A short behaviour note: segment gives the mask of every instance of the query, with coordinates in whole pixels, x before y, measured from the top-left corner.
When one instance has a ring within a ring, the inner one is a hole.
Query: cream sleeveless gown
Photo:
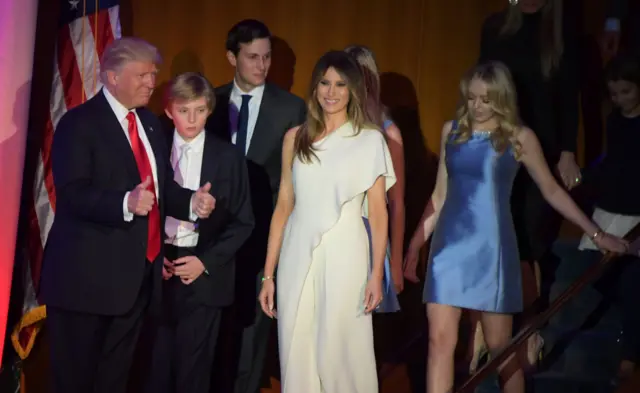
[[[282,388],[282,393],[378,393],[371,315],[364,314],[364,294],[369,272],[369,239],[362,219],[363,207],[366,192],[380,176],[385,177],[387,191],[396,181],[389,152],[383,135],[380,131],[364,129],[356,136],[350,123],[347,123],[314,145],[318,159],[308,165],[295,158],[293,164],[293,183],[295,198],[295,206],[286,225],[278,268],[277,283],[277,309]]]

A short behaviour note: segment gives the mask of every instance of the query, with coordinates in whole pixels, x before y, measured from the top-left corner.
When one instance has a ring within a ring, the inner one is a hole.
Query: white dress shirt
[[[155,187],[155,192],[158,202],[160,196],[158,183],[157,166],[155,157],[145,130],[135,110],[129,110],[125,107],[104,87],[102,90],[105,97],[121,126],[129,144],[131,145],[131,142],[128,130],[128,121],[126,118],[129,112],[133,112],[137,123],[138,133],[150,163]],[[128,222],[132,221],[134,216],[128,209],[127,202],[130,192],[126,192],[123,202],[123,210],[124,220]]]
[[[239,87],[234,78],[233,87],[230,96],[230,103],[234,105],[229,105],[229,116],[231,128],[231,140],[233,144],[236,144],[237,129],[239,113],[242,103],[242,95],[252,95],[248,105],[249,112],[248,117],[246,147],[245,155],[248,151],[250,146],[251,139],[253,135],[258,116],[263,95],[265,87],[265,85],[258,86],[249,92],[243,92]]]
[[[171,155],[171,163],[174,170],[174,178],[181,186],[195,191],[200,187],[202,162],[205,138],[205,131],[201,132],[197,137],[188,142],[183,139],[175,130]],[[194,223],[180,220],[170,217],[166,217],[165,232],[167,236],[165,243],[180,247],[196,247],[198,240],[198,234],[197,229]]]

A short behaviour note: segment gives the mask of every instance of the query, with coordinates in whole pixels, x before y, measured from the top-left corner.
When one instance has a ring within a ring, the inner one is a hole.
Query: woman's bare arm
[[[435,188],[426,206],[417,228],[412,237],[409,247],[410,250],[416,251],[420,249],[431,235],[435,227],[441,209],[446,197],[448,176],[445,161],[445,148],[451,131],[452,123],[450,120],[443,126],[441,138],[441,143],[439,161]]]
[[[295,127],[287,132],[284,137],[282,153],[282,164],[280,185],[276,204],[272,218],[269,231],[267,252],[264,270],[264,277],[273,277],[279,257],[283,236],[285,226],[292,211],[295,203],[295,198],[292,181],[292,165],[294,157],[294,146],[296,134],[300,127]]]
[[[398,269],[402,269],[405,225],[405,204],[404,200],[405,194],[405,166],[403,140],[400,131],[396,125],[392,124],[386,130],[387,141],[396,177],[396,182],[387,193],[389,201],[390,229],[391,245],[391,261],[392,266]]]
[[[373,263],[372,274],[372,278],[383,280],[384,270],[384,263],[386,252],[386,247],[388,239],[388,215],[386,202],[385,177],[379,176],[372,187],[367,191],[368,213],[368,217],[371,230],[372,254]]]

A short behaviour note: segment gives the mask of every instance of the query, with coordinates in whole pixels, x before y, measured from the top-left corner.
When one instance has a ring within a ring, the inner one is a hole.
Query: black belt
[[[195,255],[196,247],[180,247],[170,244],[165,244],[165,256],[168,260],[172,261],[182,257],[191,255]]]

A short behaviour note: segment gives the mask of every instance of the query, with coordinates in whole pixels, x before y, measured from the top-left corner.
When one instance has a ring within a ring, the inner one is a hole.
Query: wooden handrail
[[[607,268],[610,261],[620,255],[612,253],[606,253],[599,262],[589,267],[586,272],[567,289],[554,300],[546,310],[539,314],[523,329],[515,336],[507,347],[485,364],[474,374],[467,379],[456,391],[456,393],[470,393],[486,378],[492,373],[506,360],[519,349],[524,342],[536,332],[571,299],[587,284],[598,278]],[[635,241],[640,235],[640,224],[637,224],[624,238],[630,242]]]

